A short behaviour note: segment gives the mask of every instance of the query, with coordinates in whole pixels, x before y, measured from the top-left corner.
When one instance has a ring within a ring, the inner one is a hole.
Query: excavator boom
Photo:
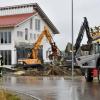
[[[75,47],[75,56],[77,52],[80,47],[82,40],[85,32],[86,30],[86,34],[88,39],[87,43],[90,44],[92,43],[93,39],[90,34],[89,27],[89,25],[86,17],[84,17],[84,21],[81,26],[80,29],[78,36],[76,40]]]
[[[38,57],[38,50],[44,37],[45,36],[51,45],[53,42],[54,42],[52,37],[48,29],[46,28],[48,27],[44,27],[44,30],[42,32],[34,45],[33,49],[32,47],[32,51],[31,58],[33,59],[37,59]]]

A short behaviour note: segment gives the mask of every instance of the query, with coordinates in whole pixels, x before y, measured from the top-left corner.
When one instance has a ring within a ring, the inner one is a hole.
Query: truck
[[[98,31],[99,33],[99,28],[96,27],[95,30],[97,31],[93,31],[93,29],[88,27],[90,26],[89,25],[86,17],[84,17],[84,21],[81,26],[80,29],[78,36],[76,40],[75,47],[74,45],[75,53],[74,51],[75,64],[80,67],[83,75],[84,75],[87,82],[92,82],[94,77],[97,77],[99,82],[100,82],[100,44],[99,42],[95,42],[97,38],[97,35],[95,39],[94,39],[92,35],[97,33]],[[87,44],[85,44],[81,46],[81,44],[83,37],[86,32],[87,40],[88,38]],[[89,52],[85,55],[80,54],[80,55],[78,54],[79,50],[80,48],[83,52],[85,51]]]

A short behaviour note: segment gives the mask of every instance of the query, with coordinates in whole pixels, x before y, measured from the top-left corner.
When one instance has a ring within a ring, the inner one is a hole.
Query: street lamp
[[[74,38],[73,33],[73,0],[71,0],[71,8],[72,6],[71,10],[72,14],[71,12],[71,21],[72,19],[71,23],[72,21],[71,26],[72,38],[72,79],[73,81],[74,71],[74,57],[73,46],[73,42]]]

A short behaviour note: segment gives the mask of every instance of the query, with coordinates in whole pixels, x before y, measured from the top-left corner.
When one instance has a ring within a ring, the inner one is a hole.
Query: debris
[[[13,73],[15,74],[13,75],[21,75],[25,73],[25,71],[18,71]]]
[[[49,66],[47,66],[43,69],[32,68],[25,70],[20,69],[23,71],[18,71],[13,74],[17,75],[28,76],[52,76],[50,75],[59,76],[71,76],[71,71],[72,73],[71,66],[70,68],[59,66],[47,65]],[[81,75],[81,73],[80,69],[74,69],[74,74],[75,76],[80,75]]]

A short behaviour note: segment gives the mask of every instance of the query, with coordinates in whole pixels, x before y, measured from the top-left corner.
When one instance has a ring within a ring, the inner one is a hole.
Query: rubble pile
[[[71,76],[72,71],[71,68],[62,67],[58,66],[46,66],[45,68],[40,70],[41,69],[35,69],[37,68],[33,69],[28,69],[23,71],[25,72],[20,75],[27,76],[52,76],[50,75],[59,76]],[[80,75],[81,75],[81,73],[80,69],[74,69],[74,74],[75,76]]]

